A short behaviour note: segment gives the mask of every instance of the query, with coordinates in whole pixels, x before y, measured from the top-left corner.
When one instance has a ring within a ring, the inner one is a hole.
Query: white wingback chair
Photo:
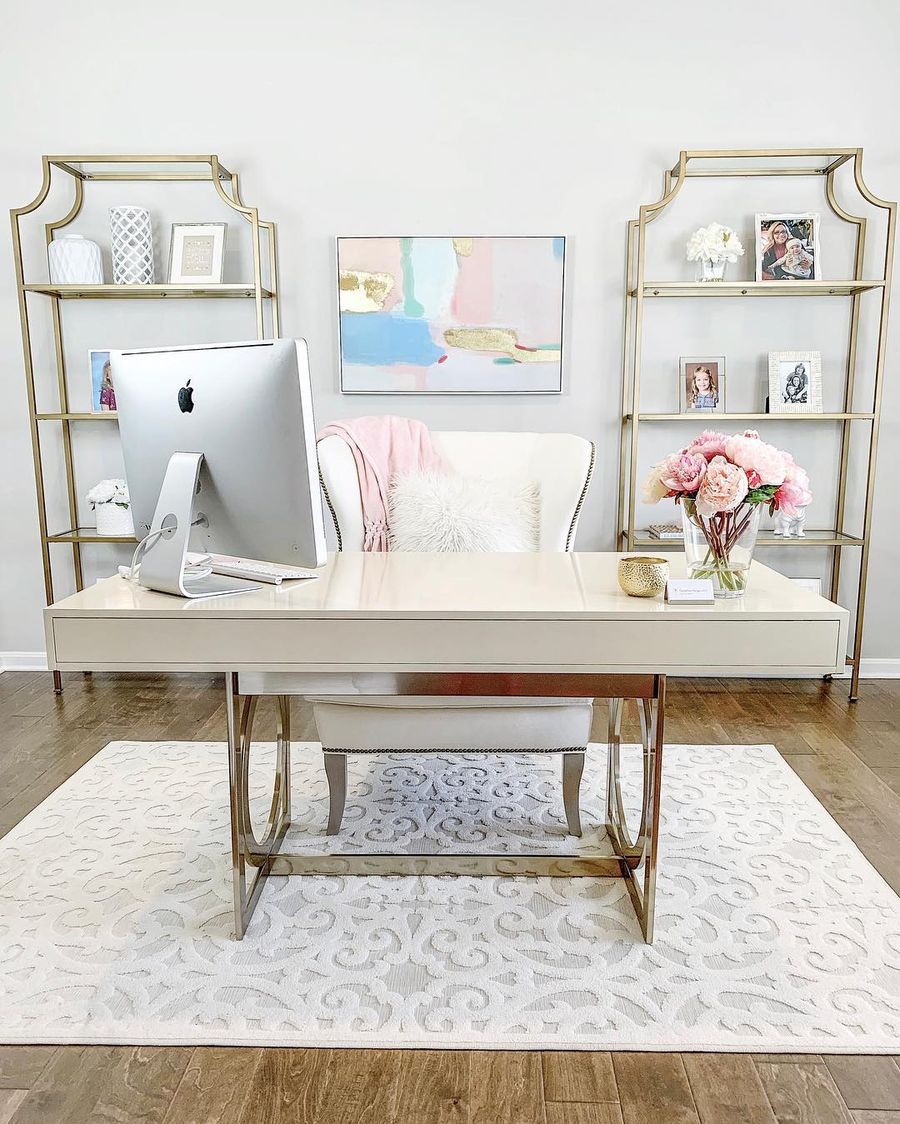
[[[563,794],[567,825],[572,835],[580,835],[579,789],[592,718],[592,699],[561,698],[462,698],[438,696],[320,696],[310,696],[323,749],[330,794],[328,834],[338,833],[346,799],[347,755],[386,752],[428,753],[453,752],[557,752],[562,754]],[[458,474],[486,478],[515,478],[540,484],[540,551],[572,551],[581,509],[594,468],[594,444],[572,434],[432,432],[433,444],[446,465]],[[361,552],[363,545],[363,517],[357,472],[350,448],[339,436],[328,436],[317,444],[324,498],[333,517],[339,550]]]

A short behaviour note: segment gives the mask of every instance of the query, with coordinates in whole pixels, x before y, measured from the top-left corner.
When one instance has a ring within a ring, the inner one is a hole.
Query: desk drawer
[[[58,669],[209,670],[412,670],[566,668],[694,673],[747,674],[833,671],[843,667],[840,619],[784,620],[705,619],[611,620],[490,620],[206,619],[199,616],[187,618],[53,618],[51,653]]]

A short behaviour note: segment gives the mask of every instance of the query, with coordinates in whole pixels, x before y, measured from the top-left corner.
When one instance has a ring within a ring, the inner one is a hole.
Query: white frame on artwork
[[[171,223],[171,231],[168,276],[168,284],[188,284],[207,285],[222,284],[224,276],[224,257],[227,223],[223,222],[210,222],[206,223]],[[183,272],[184,238],[192,233],[213,236],[212,270],[207,274],[199,275],[195,274],[187,275]]]
[[[820,215],[816,212],[801,212],[797,213],[787,212],[759,212],[755,214],[754,228],[755,280],[769,284],[775,282],[763,278],[762,261],[763,257],[761,245],[762,236],[761,229],[763,221],[773,220],[787,222],[810,221],[812,225],[814,244],[812,254],[814,262],[814,280],[822,280],[820,233]],[[803,278],[796,278],[801,283]]]
[[[821,353],[817,351],[806,350],[768,352],[769,390],[769,414],[803,413],[823,413]],[[790,364],[805,363],[809,368],[809,378],[807,403],[786,403],[782,401],[781,363]]]
[[[562,394],[565,383],[566,343],[566,268],[568,249],[567,236],[562,234],[528,233],[505,234],[483,233],[460,235],[436,234],[431,232],[399,235],[390,233],[336,236],[334,240],[334,279],[333,290],[336,302],[337,346],[337,389],[342,395],[355,396],[361,395],[419,397],[441,397],[542,396]],[[529,390],[525,389],[501,390],[396,390],[348,389],[344,388],[341,333],[340,298],[340,242],[345,241],[372,239],[391,239],[400,237],[421,238],[448,238],[461,237],[501,239],[560,239],[563,245],[560,302],[560,365],[558,386],[552,389]]]

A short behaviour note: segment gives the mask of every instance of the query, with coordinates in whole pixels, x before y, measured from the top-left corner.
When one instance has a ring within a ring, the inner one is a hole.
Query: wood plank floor
[[[431,1124],[444,1121],[465,1124],[870,1124],[900,1124],[900,1058],[861,1056],[422,1051],[0,1046],[0,1124],[282,1124]],[[670,683],[666,736],[669,742],[772,742],[894,888],[900,893],[900,682],[865,681],[860,702],[850,708],[843,682],[684,680]],[[224,726],[222,687],[217,677],[68,676],[63,697],[54,697],[48,674],[4,673],[0,679],[0,835],[4,834],[104,745],[117,738],[221,739]],[[297,704],[293,727],[297,739],[314,738],[309,712]],[[602,737],[606,717],[598,709],[596,735]]]

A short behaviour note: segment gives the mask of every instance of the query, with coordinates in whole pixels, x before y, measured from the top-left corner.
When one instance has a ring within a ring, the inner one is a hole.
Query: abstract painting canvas
[[[344,393],[435,394],[559,393],[562,389],[562,339],[565,242],[564,237],[492,236],[488,237],[370,237],[338,238],[341,388]]]

